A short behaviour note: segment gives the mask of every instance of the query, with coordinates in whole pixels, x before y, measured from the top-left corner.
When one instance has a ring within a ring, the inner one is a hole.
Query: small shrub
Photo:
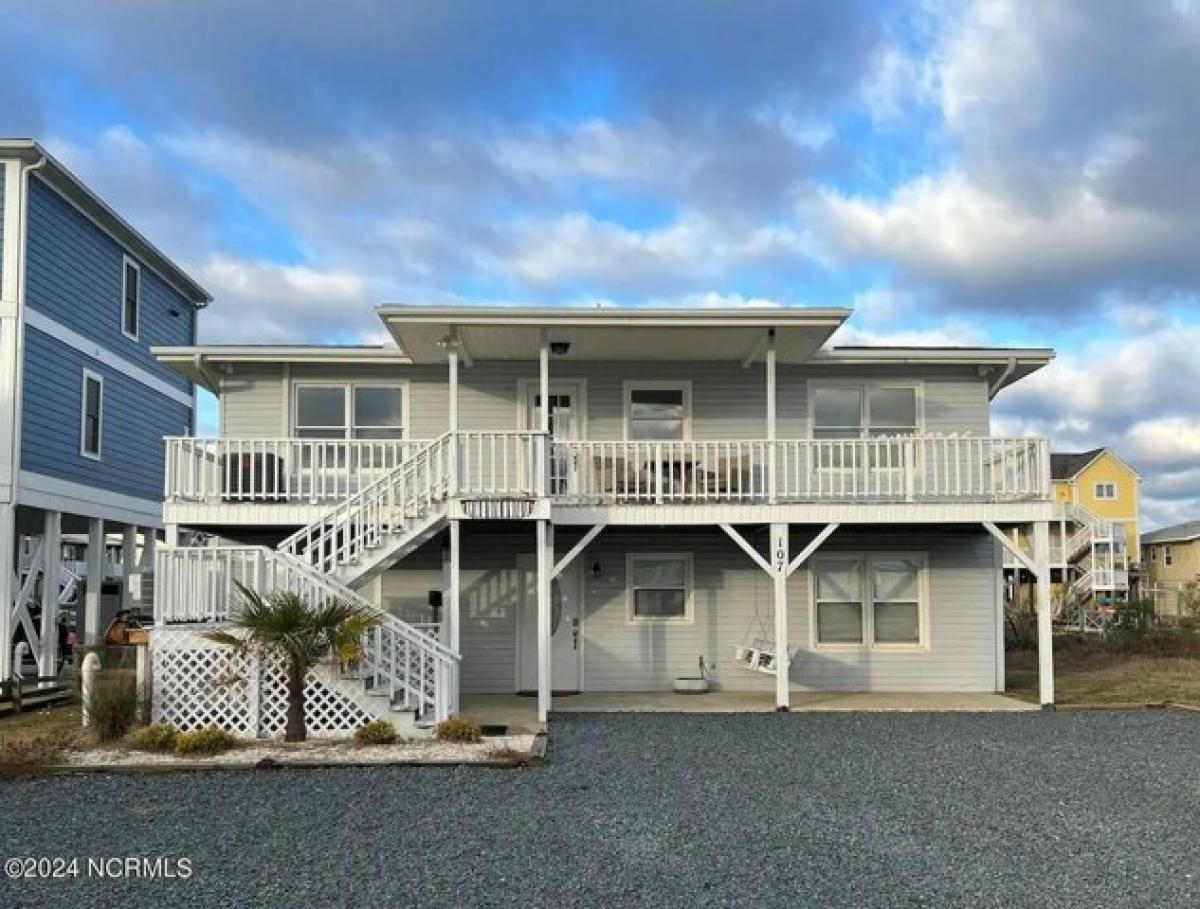
[[[129,747],[135,750],[159,753],[169,753],[175,751],[179,737],[179,731],[173,726],[169,724],[153,724],[133,730],[128,739]]]
[[[531,762],[533,756],[530,752],[519,749],[509,745],[498,745],[490,748],[487,752],[489,759],[519,765],[525,765]]]
[[[353,737],[356,744],[365,746],[376,745],[386,745],[394,743],[398,737],[393,724],[384,720],[373,720],[356,730]]]
[[[200,729],[180,734],[177,739],[175,753],[179,756],[210,756],[219,754],[236,747],[241,744],[240,740],[231,734],[216,726],[207,726]]]
[[[134,679],[125,673],[112,678],[98,677],[93,689],[90,707],[90,720],[99,741],[104,743],[117,741],[125,737],[136,721],[137,707],[137,693]]]
[[[446,719],[436,726],[436,736],[439,741],[466,743],[479,743],[482,738],[482,729],[479,723],[472,718],[457,716]]]

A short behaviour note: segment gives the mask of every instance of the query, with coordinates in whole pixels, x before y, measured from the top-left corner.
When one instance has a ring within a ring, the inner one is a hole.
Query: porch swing
[[[747,629],[742,645],[735,648],[735,661],[744,669],[770,675],[776,674],[776,652],[775,643],[767,628],[760,608],[756,602],[753,621],[757,623],[757,635],[752,634],[752,628]],[[790,670],[791,662],[799,651],[798,647],[789,644],[786,653],[786,665]]]

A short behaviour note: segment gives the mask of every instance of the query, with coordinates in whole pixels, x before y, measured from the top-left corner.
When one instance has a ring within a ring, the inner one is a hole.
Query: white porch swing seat
[[[735,649],[735,662],[744,669],[775,676],[777,663],[775,642],[769,634],[759,606],[755,604],[755,621],[758,627],[758,635],[751,636],[749,629],[743,644]],[[785,665],[790,669],[792,661],[799,651],[799,647],[789,644],[786,655],[787,660]]]

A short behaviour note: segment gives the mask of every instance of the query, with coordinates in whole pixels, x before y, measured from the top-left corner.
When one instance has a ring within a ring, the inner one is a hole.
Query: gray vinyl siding
[[[773,606],[770,579],[716,528],[672,528],[668,531],[632,528],[608,528],[580,556],[585,591],[582,630],[583,687],[590,691],[648,691],[668,689],[676,676],[695,674],[698,658],[703,655],[717,684],[728,690],[770,690],[774,677],[745,670],[733,660],[736,648],[773,637]],[[811,645],[808,571],[800,570],[788,582],[790,639],[800,650],[792,666],[793,688],[836,691],[994,691],[997,686],[996,564],[993,543],[982,531],[967,528],[887,529],[837,534],[821,551],[826,554],[856,552],[922,552],[928,555],[929,648],[918,652],[824,651]],[[522,577],[517,567],[517,553],[532,552],[532,527],[468,525],[463,544],[462,683],[465,692],[509,692],[516,685],[517,623]],[[694,616],[691,624],[631,624],[627,619],[626,555],[655,552],[689,552],[693,560]],[[427,590],[441,588],[440,543],[433,542],[380,579],[381,602],[394,613],[412,621],[428,621]],[[556,549],[560,556],[579,538],[578,530],[557,528]],[[799,549],[812,534],[807,528],[793,527],[793,549]]]
[[[131,339],[122,333],[123,247],[34,174],[29,181],[26,271],[26,306],[49,317],[185,392],[190,392],[190,383],[174,370],[159,363],[150,351],[151,346],[187,346],[195,342],[195,310],[188,300],[141,262],[141,289],[138,339]]]
[[[32,327],[26,327],[22,411],[21,464],[25,470],[111,492],[157,501],[162,498],[164,461],[162,436],[188,433],[192,409],[83,354]],[[99,461],[84,457],[80,452],[82,382],[84,368],[103,376],[102,421],[102,453]]]
[[[588,417],[586,437],[593,440],[620,440],[624,434],[624,383],[628,381],[690,381],[692,391],[692,439],[763,439],[766,434],[766,398],[764,372],[760,364],[747,370],[734,363],[574,363],[554,361],[551,367],[552,381],[585,380]],[[925,428],[930,432],[986,435],[989,430],[989,407],[986,383],[976,375],[957,368],[845,369],[786,367],[779,371],[777,435],[781,438],[808,437],[808,382],[835,379],[839,381],[919,381],[924,385]],[[445,367],[419,366],[370,367],[291,365],[291,381],[375,381],[392,379],[409,383],[409,438],[433,438],[448,429],[448,385]],[[222,406],[223,434],[231,436],[280,435],[291,424],[284,409],[289,398],[283,392],[283,367],[279,365],[239,366],[223,380]],[[519,428],[524,402],[518,402],[519,379],[536,384],[537,364],[482,362],[460,370],[460,427],[470,430],[509,430]]]
[[[4,226],[4,220],[3,215],[6,189],[7,175],[7,168],[3,159],[0,159],[0,286],[2,286],[3,272]]]

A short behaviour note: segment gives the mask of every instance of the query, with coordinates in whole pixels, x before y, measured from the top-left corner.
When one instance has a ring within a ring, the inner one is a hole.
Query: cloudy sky
[[[649,0],[632,3],[493,2],[189,2],[41,0],[7,9],[1,37],[0,132],[37,137],[216,294],[201,328],[205,341],[349,341],[381,339],[372,306],[381,302],[660,305],[852,305],[857,313],[837,341],[915,344],[989,343],[1055,346],[1057,363],[997,398],[996,432],[1047,434],[1060,450],[1111,443],[1143,473],[1143,508],[1151,524],[1200,516],[1200,4],[1197,0],[895,3]]]

